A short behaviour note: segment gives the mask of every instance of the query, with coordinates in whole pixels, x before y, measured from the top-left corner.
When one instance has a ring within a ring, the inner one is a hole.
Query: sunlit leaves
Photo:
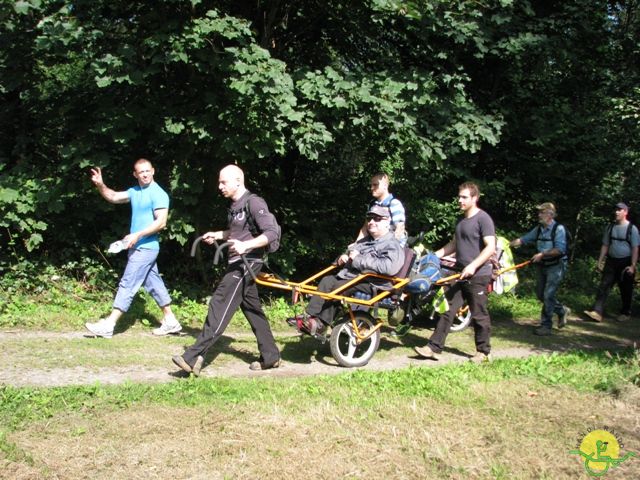
[[[31,10],[35,10],[39,9],[42,2],[41,0],[35,0],[27,1],[23,0],[19,0],[14,3],[13,7],[16,13],[23,15],[28,14]]]

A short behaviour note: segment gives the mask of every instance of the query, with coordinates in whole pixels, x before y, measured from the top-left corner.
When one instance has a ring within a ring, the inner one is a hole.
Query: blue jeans
[[[150,294],[161,308],[170,304],[171,299],[158,270],[156,261],[159,251],[155,250],[138,248],[128,251],[128,261],[122,277],[119,283],[119,287],[114,302],[113,307],[123,312],[128,311],[135,295],[141,286]]]
[[[537,271],[537,282],[536,291],[537,297],[543,304],[541,312],[541,326],[545,327],[552,328],[552,318],[554,313],[560,316],[565,313],[565,308],[557,299],[556,294],[566,270],[566,263],[561,260],[558,264],[549,266],[538,266]]]

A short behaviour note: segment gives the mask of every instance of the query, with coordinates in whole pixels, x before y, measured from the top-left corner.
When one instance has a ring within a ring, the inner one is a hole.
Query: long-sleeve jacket
[[[391,276],[397,274],[403,265],[405,258],[404,249],[391,231],[380,238],[376,239],[368,235],[364,237],[350,247],[350,250],[357,250],[359,253],[350,263],[337,274],[338,277],[344,279],[350,279],[355,277],[361,273],[367,273],[372,272]]]
[[[278,225],[276,219],[270,211],[264,199],[248,191],[238,199],[232,202],[228,212],[228,221],[229,239],[244,241],[252,239],[254,235],[252,234],[247,217],[247,215],[251,215],[255,223],[259,233],[265,235],[270,242],[277,238],[279,234]],[[247,258],[258,259],[263,257],[265,250],[264,248],[257,248],[247,254]],[[236,254],[231,254],[229,258],[229,264],[239,260],[240,256]]]

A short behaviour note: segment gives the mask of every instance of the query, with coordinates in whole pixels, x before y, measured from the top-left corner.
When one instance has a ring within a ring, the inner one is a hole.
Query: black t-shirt
[[[458,268],[463,268],[470,264],[480,253],[485,246],[483,238],[489,236],[495,236],[495,227],[492,219],[485,211],[479,210],[476,214],[469,218],[464,217],[459,220],[456,226],[455,232],[456,248],[456,263]],[[478,276],[491,275],[492,271],[491,263],[488,260],[484,265],[477,269],[475,275]]]

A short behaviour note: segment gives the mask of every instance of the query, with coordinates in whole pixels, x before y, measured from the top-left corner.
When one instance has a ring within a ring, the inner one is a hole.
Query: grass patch
[[[5,459],[10,462],[20,463],[24,463],[32,467],[35,463],[32,457],[22,449],[12,442],[8,441],[6,432],[0,432],[0,452]]]
[[[70,369],[80,366],[89,370],[137,366],[143,369],[166,369],[171,366],[170,357],[192,344],[196,335],[200,332],[201,324],[191,327],[185,325],[182,336],[156,337],[150,333],[154,325],[145,326],[140,321],[133,324],[119,322],[112,340],[82,338],[84,328],[79,326],[77,332],[68,334],[26,333],[14,336],[9,333],[0,336],[0,348],[5,354],[4,368],[16,372],[39,370],[41,374],[63,368]],[[533,334],[534,320],[494,315],[492,330],[492,344],[494,352],[512,349],[560,351],[601,348],[616,349],[629,344],[629,339],[640,338],[640,324],[636,322],[623,323],[611,322],[596,324],[588,322],[570,321],[566,328],[549,337],[538,337]],[[285,362],[302,365],[317,361],[333,364],[328,345],[307,337],[299,338],[283,318],[286,314],[279,303],[275,305],[271,319],[273,331]],[[239,312],[229,326],[226,332],[208,354],[206,363],[213,362],[218,367],[240,362],[249,363],[257,358],[258,352],[255,339],[244,317]],[[401,339],[390,337],[390,328],[384,327],[379,349],[372,360],[382,362],[399,357],[414,357],[413,347],[424,345],[432,331],[426,328],[417,328]],[[475,350],[473,328],[462,332],[449,334],[444,352],[461,356],[473,354]]]
[[[589,428],[613,427],[625,443],[625,450],[640,452],[637,420],[640,410],[640,364],[637,351],[621,347],[640,336],[639,322],[594,324],[574,321],[551,337],[537,337],[532,334],[541,306],[532,293],[533,277],[524,275],[517,295],[490,295],[493,352],[512,349],[566,352],[519,359],[500,359],[488,365],[451,364],[435,368],[411,367],[403,370],[379,372],[359,370],[328,376],[275,378],[267,374],[253,379],[193,378],[159,384],[126,383],[116,386],[93,385],[80,387],[28,388],[0,386],[0,478],[194,478],[267,478],[426,479],[550,479],[579,477],[584,470],[579,460],[566,454]],[[160,311],[147,293],[140,293],[111,340],[84,339],[75,334],[4,334],[0,339],[6,369],[13,375],[55,375],[58,370],[135,368],[165,371],[171,356],[193,342],[206,314],[206,298],[173,292],[174,310],[185,327],[185,336],[155,339],[149,332],[160,320]],[[0,292],[0,326],[53,331],[82,329],[84,322],[108,313],[113,292],[82,283],[53,277],[46,285]],[[295,338],[283,319],[295,313],[285,297],[276,297],[264,303],[285,362],[302,364],[330,359],[329,347],[308,338]],[[257,358],[256,342],[244,317],[238,311],[227,332],[207,356],[225,370]],[[413,346],[424,344],[431,331],[417,328],[400,340],[384,335],[374,360],[413,356]],[[474,352],[473,330],[449,335],[445,353],[463,356]],[[559,297],[577,312],[589,306],[591,295],[562,287]],[[640,460],[634,459],[615,471],[619,478],[640,478]],[[616,309],[616,291],[610,296],[608,308]]]
[[[449,365],[437,368],[415,368],[386,372],[373,372],[358,370],[342,375],[295,379],[260,380],[226,379],[188,379],[184,381],[155,385],[129,383],[121,386],[104,386],[98,385],[78,387],[28,388],[0,387],[0,416],[4,425],[18,425],[25,421],[41,420],[61,411],[78,411],[107,408],[129,408],[133,403],[144,402],[192,406],[204,403],[216,405],[237,404],[258,399],[279,403],[291,398],[297,398],[301,403],[314,402],[320,399],[341,405],[378,406],[392,395],[401,398],[419,398],[447,399],[461,406],[468,406],[479,400],[472,395],[473,385],[525,379],[549,386],[565,385],[579,391],[615,392],[622,384],[637,382],[640,363],[637,350],[629,349],[615,354],[578,352],[535,356],[525,359],[505,359],[479,366],[473,364]]]
[[[97,291],[93,289],[83,287],[82,283],[59,279],[46,288],[35,292],[0,292],[0,328],[20,328],[59,331],[82,328],[87,321],[95,321],[109,314],[115,292],[104,290]],[[143,290],[139,290],[129,310],[120,321],[120,327],[125,329],[138,323],[147,327],[157,327],[162,319],[162,313],[151,296]],[[199,328],[206,317],[209,297],[191,298],[174,289],[171,293],[173,311],[184,326]],[[294,315],[294,308],[282,297],[265,297],[263,307],[269,319],[282,319]],[[237,311],[234,316],[234,322],[239,330],[250,331],[250,326],[241,312]]]
[[[79,279],[71,277],[50,266],[46,271],[36,278],[18,279],[13,283],[7,280],[0,282],[0,328],[21,328],[54,331],[82,329],[85,322],[97,320],[110,312],[118,277],[115,271],[103,272],[93,277]],[[492,318],[496,320],[539,319],[541,305],[535,297],[535,269],[527,268],[520,271],[521,280],[515,293],[489,296],[489,305]],[[188,287],[188,291],[172,290],[173,309],[183,326],[199,330],[206,316],[210,289],[204,288],[198,289]],[[151,328],[158,326],[163,315],[153,300],[143,289],[136,297],[130,309],[118,324],[121,331],[138,324]],[[578,284],[571,274],[562,285],[558,295],[561,301],[571,307],[575,314],[591,307],[596,285],[584,280]],[[300,312],[300,307],[294,308],[290,303],[288,295],[262,288],[264,309],[274,329],[282,328],[285,319]],[[232,324],[232,331],[250,331],[250,326],[239,310],[235,314]],[[608,299],[606,311],[614,313],[618,311],[620,304],[618,292],[614,289]]]
[[[162,385],[127,384],[111,387],[98,386],[54,388],[0,388],[1,451],[3,472],[35,478],[45,473],[62,478],[83,478],[90,471],[92,478],[299,478],[302,471],[307,478],[385,479],[390,478],[504,479],[577,478],[583,473],[581,462],[567,453],[587,428],[609,426],[619,432],[627,451],[640,451],[640,439],[634,424],[640,405],[637,394],[620,394],[632,386],[638,366],[638,353],[628,350],[615,355],[582,352],[499,361],[486,365],[451,365],[438,368],[413,368],[389,372],[356,371],[329,377],[248,380],[191,378]],[[638,478],[640,462],[630,461],[619,469],[620,478]]]

